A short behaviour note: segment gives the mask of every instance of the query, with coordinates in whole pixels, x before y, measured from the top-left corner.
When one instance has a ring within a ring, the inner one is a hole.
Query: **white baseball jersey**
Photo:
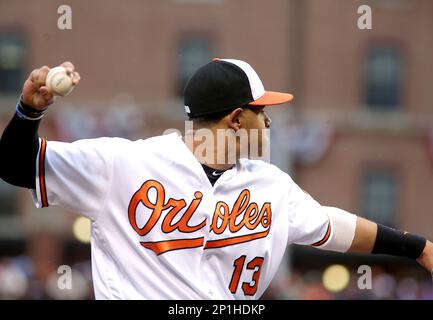
[[[326,243],[331,233],[331,225],[323,207],[297,185],[288,175],[272,165],[262,161],[242,159],[232,169],[225,171],[212,187],[201,165],[179,135],[172,134],[134,141],[117,138],[104,138],[84,140],[68,143],[41,140],[37,163],[36,189],[33,193],[37,207],[58,206],[91,218],[91,244],[94,290],[97,299],[258,299],[269,285],[278,268],[287,245],[291,243],[320,246]]]

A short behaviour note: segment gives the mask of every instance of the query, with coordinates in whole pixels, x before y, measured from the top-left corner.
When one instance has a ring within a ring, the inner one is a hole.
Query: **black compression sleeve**
[[[378,226],[376,239],[372,253],[381,254],[386,254],[398,256],[407,257],[412,259],[416,259],[420,256],[423,251],[426,244],[426,239],[422,237],[391,228],[385,226],[377,223]]]
[[[14,185],[31,189],[35,189],[36,160],[39,147],[39,140],[38,131],[40,120],[31,121],[20,118],[16,113],[4,131],[0,140],[0,178],[9,183]]]

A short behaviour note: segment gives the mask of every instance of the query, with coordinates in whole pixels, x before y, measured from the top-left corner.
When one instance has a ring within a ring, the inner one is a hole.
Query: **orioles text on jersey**
[[[138,235],[144,236],[151,231],[164,213],[166,214],[162,219],[161,231],[167,235],[175,230],[186,234],[194,232],[206,227],[206,219],[197,225],[189,226],[189,221],[201,202],[203,195],[200,191],[196,191],[193,199],[188,205],[184,199],[176,199],[170,198],[166,201],[166,193],[163,185],[155,180],[147,180],[131,198],[128,208],[129,222]],[[247,189],[243,189],[230,209],[229,205],[222,201],[217,201],[209,231],[217,235],[221,234],[228,228],[230,232],[234,234],[244,228],[255,231],[260,224],[265,230],[244,235],[206,241],[205,249],[217,248],[246,242],[266,237],[269,233],[272,217],[271,202],[265,202],[260,209],[257,203],[251,201],[251,192]],[[159,255],[168,251],[200,247],[204,245],[204,237],[192,238],[186,238],[147,242],[140,242],[143,247],[150,249]],[[143,227],[138,227],[136,216],[137,207],[141,203],[150,211],[150,215]],[[153,203],[149,198],[149,194],[152,189],[156,189],[156,199]],[[177,222],[173,223],[174,218],[181,215]],[[243,219],[236,219],[242,215]]]

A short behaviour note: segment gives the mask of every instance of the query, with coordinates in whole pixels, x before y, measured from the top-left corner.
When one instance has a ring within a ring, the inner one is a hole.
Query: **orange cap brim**
[[[256,106],[267,105],[277,105],[287,103],[292,101],[294,97],[292,94],[279,92],[269,91],[265,91],[265,93],[262,97],[248,104],[251,105]]]

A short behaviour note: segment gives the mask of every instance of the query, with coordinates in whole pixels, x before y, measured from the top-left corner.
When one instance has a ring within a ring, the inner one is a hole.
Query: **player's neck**
[[[229,153],[228,148],[224,148],[225,140],[220,142],[210,139],[206,142],[202,135],[194,139],[194,135],[188,132],[183,138],[183,140],[195,157],[200,163],[205,165],[213,169],[221,171],[231,169],[235,165],[233,161],[229,161]],[[215,137],[217,135],[212,135]],[[220,160],[223,158],[223,161]]]
[[[224,171],[230,169],[235,165],[233,164],[219,164],[215,163],[201,162],[199,158],[198,160],[200,163],[205,165],[210,168],[220,171]]]

